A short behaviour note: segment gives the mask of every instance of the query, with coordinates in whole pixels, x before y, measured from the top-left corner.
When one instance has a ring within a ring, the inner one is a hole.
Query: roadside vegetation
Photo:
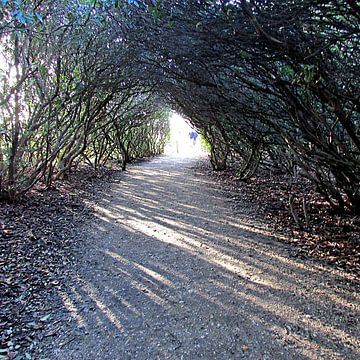
[[[275,170],[307,177],[335,211],[360,214],[359,169],[360,155],[359,114],[359,3],[352,1],[203,1],[118,1],[88,0],[51,2],[46,0],[0,1],[1,14],[0,23],[1,50],[0,193],[1,199],[12,199],[26,192],[39,182],[49,186],[81,162],[86,162],[97,168],[113,158],[121,161],[124,169],[130,159],[162,153],[168,134],[167,113],[169,108],[176,110],[192,122],[210,145],[211,162],[215,170],[225,170],[228,159],[237,160],[239,177],[249,179],[261,164],[267,164]]]

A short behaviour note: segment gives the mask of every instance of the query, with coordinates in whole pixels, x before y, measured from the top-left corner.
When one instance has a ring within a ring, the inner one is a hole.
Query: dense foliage
[[[104,165],[108,159],[121,160],[123,169],[134,158],[155,155],[162,152],[169,132],[166,112],[158,99],[153,96],[150,88],[131,75],[126,46],[112,38],[107,25],[107,16],[100,2],[92,1],[38,1],[1,1],[0,34],[1,39],[0,108],[0,198],[7,199],[21,195],[41,181],[47,186],[51,186],[53,180],[64,177],[77,163],[85,161],[96,167]]]
[[[351,0],[260,1],[228,0],[162,1],[148,0],[98,1],[94,0],[62,1],[2,1],[1,5],[0,32],[5,63],[9,65],[1,73],[1,176],[0,191],[2,195],[24,191],[42,177],[49,183],[55,177],[62,176],[77,161],[85,159],[97,166],[111,157],[134,157],[160,152],[167,131],[164,122],[164,104],[180,112],[196,126],[211,145],[211,161],[215,169],[225,169],[228,156],[240,160],[239,173],[244,179],[251,176],[261,162],[265,161],[282,170],[307,176],[335,209],[360,213],[360,130],[359,101],[360,45],[359,30],[360,4]]]

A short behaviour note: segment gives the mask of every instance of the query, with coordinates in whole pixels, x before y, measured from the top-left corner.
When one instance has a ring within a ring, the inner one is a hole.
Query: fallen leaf
[[[41,318],[40,317],[40,321],[45,322],[50,319],[51,315],[52,314],[48,314],[46,315]]]

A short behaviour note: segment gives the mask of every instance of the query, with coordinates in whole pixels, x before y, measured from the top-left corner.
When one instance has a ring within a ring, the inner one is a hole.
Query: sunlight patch
[[[181,157],[195,157],[199,155],[204,154],[204,152],[201,148],[200,137],[196,130],[180,115],[176,113],[172,113],[169,120],[170,126],[170,139],[168,143],[165,148],[165,155],[175,155]]]

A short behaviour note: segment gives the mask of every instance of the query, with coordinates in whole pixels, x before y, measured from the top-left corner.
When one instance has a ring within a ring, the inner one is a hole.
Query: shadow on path
[[[103,198],[97,209],[97,220],[90,231],[83,258],[78,268],[77,286],[61,294],[62,300],[78,326],[69,334],[60,338],[52,358],[63,359],[335,359],[359,359],[359,332],[357,321],[359,313],[359,294],[348,289],[345,274],[292,257],[291,248],[271,237],[263,230],[233,216],[228,200],[206,179],[190,170],[191,160],[171,158],[160,158],[151,162],[131,167]]]

